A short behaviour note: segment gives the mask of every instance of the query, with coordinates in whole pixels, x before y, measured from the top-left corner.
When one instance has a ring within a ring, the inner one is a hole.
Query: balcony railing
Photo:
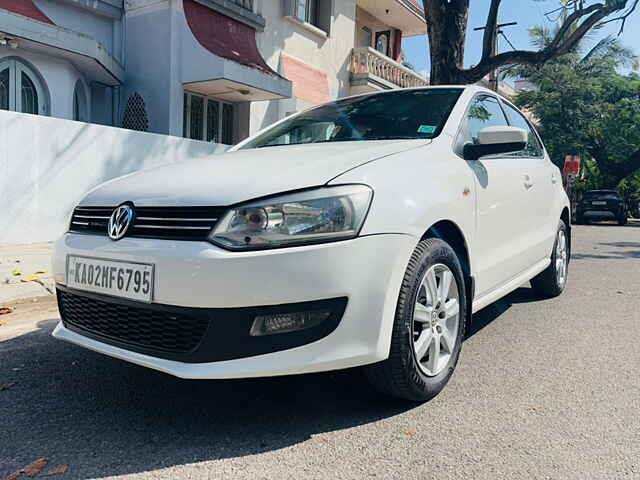
[[[367,75],[374,76],[399,88],[416,87],[429,85],[428,80],[412,70],[404,66],[370,47],[357,47],[353,49],[350,68],[352,74],[360,76]]]

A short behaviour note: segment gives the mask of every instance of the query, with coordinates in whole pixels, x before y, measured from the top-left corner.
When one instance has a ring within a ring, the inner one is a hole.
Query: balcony
[[[355,94],[401,88],[428,86],[428,80],[412,70],[404,66],[370,47],[358,47],[353,49],[350,64],[351,94]]]

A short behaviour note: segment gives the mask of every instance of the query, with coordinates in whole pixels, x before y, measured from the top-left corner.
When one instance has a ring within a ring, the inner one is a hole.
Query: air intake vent
[[[100,337],[107,343],[119,342],[132,346],[173,353],[184,353],[192,351],[199,345],[209,325],[209,321],[206,317],[172,313],[156,309],[149,306],[130,306],[98,300],[73,294],[58,290],[57,295],[61,314],[64,324]]]
[[[205,240],[214,226],[227,209],[223,207],[135,207],[135,217],[133,226],[128,230],[126,237],[170,239],[177,240]],[[111,214],[116,207],[83,207],[75,208],[70,227],[70,231],[80,233],[87,233],[99,235],[107,235],[107,226]]]

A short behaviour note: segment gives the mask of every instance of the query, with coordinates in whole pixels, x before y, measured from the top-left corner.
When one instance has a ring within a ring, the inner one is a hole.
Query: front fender
[[[453,154],[441,141],[427,146],[389,156],[361,166],[335,178],[331,183],[363,183],[372,187],[374,191],[372,204],[361,234],[368,235],[391,233],[401,233],[413,236],[417,244],[430,227],[439,221],[446,220],[454,223],[462,233],[467,243],[473,269],[473,246],[476,228],[476,201],[474,172],[466,161]]]

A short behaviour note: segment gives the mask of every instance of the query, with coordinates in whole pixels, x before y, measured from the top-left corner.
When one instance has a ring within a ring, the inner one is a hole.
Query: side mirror
[[[528,132],[522,129],[509,126],[493,126],[482,129],[479,133],[479,144],[467,143],[463,148],[463,155],[466,160],[477,160],[483,156],[514,152],[522,150],[526,147],[528,139]]]

